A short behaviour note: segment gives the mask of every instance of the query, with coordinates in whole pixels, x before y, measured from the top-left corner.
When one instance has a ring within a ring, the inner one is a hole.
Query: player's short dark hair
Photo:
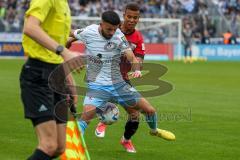
[[[140,11],[140,8],[138,4],[136,3],[128,3],[125,7],[125,11],[129,9],[129,10],[136,11]]]
[[[102,20],[105,22],[109,23],[113,25],[119,25],[121,21],[120,22],[120,17],[119,16],[116,12],[112,11],[107,11],[103,12],[102,16]]]

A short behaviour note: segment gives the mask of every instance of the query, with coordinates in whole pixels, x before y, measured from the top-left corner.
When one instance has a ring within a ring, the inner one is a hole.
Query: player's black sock
[[[131,120],[127,122],[125,126],[124,138],[128,140],[134,135],[138,128],[139,124],[139,122],[137,121],[131,121]]]
[[[31,155],[32,156],[27,159],[28,160],[51,160],[52,158],[48,155],[39,149],[34,150],[36,151]]]
[[[50,158],[54,159],[60,157],[58,156],[53,156]]]

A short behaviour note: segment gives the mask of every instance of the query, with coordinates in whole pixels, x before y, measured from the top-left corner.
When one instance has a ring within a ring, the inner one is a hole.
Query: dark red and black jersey
[[[132,49],[135,56],[138,57],[144,58],[145,52],[145,48],[142,33],[136,30],[130,34],[125,34],[125,36],[131,48]],[[121,59],[120,67],[122,75],[124,80],[129,80],[128,74],[127,74],[130,70],[131,72],[131,66],[130,61],[129,63],[124,55]]]

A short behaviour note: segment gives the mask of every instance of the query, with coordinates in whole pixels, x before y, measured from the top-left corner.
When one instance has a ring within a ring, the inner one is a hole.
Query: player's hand
[[[67,43],[66,44],[66,48],[70,48],[71,47],[73,42],[77,41],[78,40],[72,37],[69,37]]]
[[[130,75],[134,78],[140,78],[142,75],[141,71],[137,70],[135,71]]]

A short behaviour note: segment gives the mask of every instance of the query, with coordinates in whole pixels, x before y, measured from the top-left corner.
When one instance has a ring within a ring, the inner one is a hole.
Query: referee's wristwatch
[[[58,45],[55,52],[57,55],[61,55],[62,51],[63,53],[64,47],[65,46],[60,45]]]

